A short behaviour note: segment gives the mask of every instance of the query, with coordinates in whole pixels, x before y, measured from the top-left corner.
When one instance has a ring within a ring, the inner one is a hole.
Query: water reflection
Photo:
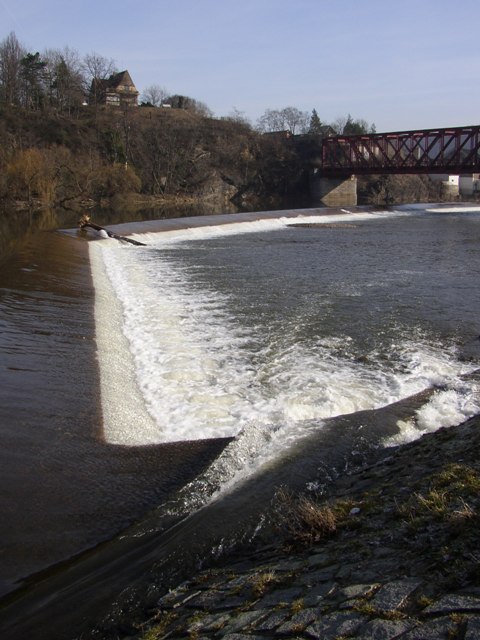
[[[7,211],[0,214],[0,262],[4,261],[15,251],[19,249],[33,236],[40,232],[63,228],[75,228],[82,213],[87,211],[97,224],[104,225],[138,221],[208,215],[226,213],[234,213],[239,210],[233,205],[223,206],[212,206],[200,203],[198,204],[182,204],[168,205],[146,208],[131,207],[107,208],[94,207],[79,211],[60,209],[46,209],[39,211]]]
[[[0,213],[0,263],[8,258],[11,254],[22,246],[33,236],[40,232],[58,229],[74,228],[78,226],[78,221],[83,213],[88,213],[95,222],[102,226],[141,221],[156,220],[235,213],[246,211],[263,211],[275,209],[279,210],[293,208],[313,206],[309,201],[300,201],[296,197],[295,202],[286,200],[282,203],[258,202],[256,206],[242,207],[229,202],[225,203],[200,201],[196,202],[179,202],[146,207],[145,203],[137,202],[129,203],[123,201],[116,206],[106,207],[95,206],[77,210],[55,209],[51,208],[37,211],[17,211],[11,210]]]
[[[9,211],[0,213],[0,261],[7,259],[10,255],[31,237],[39,232],[52,229],[57,228],[65,222],[69,225],[75,223],[76,216],[72,213],[62,212],[56,211],[52,209],[47,209],[40,211]]]

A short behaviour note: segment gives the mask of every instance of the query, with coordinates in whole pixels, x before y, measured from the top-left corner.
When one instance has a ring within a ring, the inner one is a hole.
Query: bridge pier
[[[311,175],[310,186],[311,194],[315,200],[329,207],[349,206],[353,206],[357,205],[357,179],[355,175],[352,175],[347,178],[342,177],[338,178],[328,177],[322,176],[318,170]]]

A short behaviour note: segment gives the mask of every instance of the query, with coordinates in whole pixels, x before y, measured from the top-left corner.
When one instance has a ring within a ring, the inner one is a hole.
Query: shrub
[[[30,201],[34,198],[38,198],[44,205],[50,205],[54,203],[60,179],[53,153],[47,149],[30,148],[16,153],[7,165],[7,180],[9,192],[13,198]]]
[[[279,531],[289,542],[307,545],[329,538],[349,522],[349,516],[353,503],[349,501],[338,501],[332,504],[316,502],[304,495],[296,495],[282,487],[277,491],[276,496],[274,514],[274,524]]]
[[[127,166],[119,164],[101,167],[98,171],[92,185],[92,191],[94,196],[100,198],[105,197],[109,198],[121,193],[129,193],[133,192],[138,193],[141,188],[141,180],[131,168]]]

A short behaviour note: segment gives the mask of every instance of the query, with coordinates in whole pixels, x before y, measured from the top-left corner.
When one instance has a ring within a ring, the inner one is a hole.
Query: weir
[[[101,381],[105,444],[85,437],[85,414],[75,413],[65,434],[59,430],[52,455],[52,483],[59,484],[58,468],[69,480],[75,464],[82,473],[90,463],[94,475],[66,485],[68,507],[77,510],[79,490],[92,495],[88,511],[78,511],[68,522],[103,522],[110,504],[119,503],[125,513],[159,483],[132,485],[139,475],[161,474],[165,487],[151,499],[158,509],[106,545],[35,577],[2,606],[10,638],[54,636],[61,627],[79,633],[105,612],[123,586],[144,578],[157,581],[150,594],[154,596],[203,561],[213,561],[227,546],[256,531],[278,483],[290,483],[294,489],[322,481],[326,467],[343,470],[348,461],[391,436],[392,444],[417,438],[424,432],[459,422],[478,412],[478,381],[464,377],[475,365],[458,358],[457,342],[478,334],[478,300],[466,294],[474,289],[475,272],[468,267],[478,262],[477,209],[452,224],[446,208],[420,212],[413,206],[409,212],[321,211],[257,214],[220,218],[142,223],[127,230],[149,247],[131,247],[106,239],[92,241],[95,294],[102,298],[96,319],[96,347],[101,351],[113,350],[106,360],[98,353],[100,367],[112,368],[111,357],[131,350],[131,363],[120,357],[119,368]],[[137,402],[151,417],[144,423],[135,421],[135,412],[121,425],[105,403],[122,403],[135,386]],[[411,394],[436,386],[431,398],[422,395],[420,404],[403,411]],[[39,455],[35,447],[20,481],[30,476]],[[34,534],[52,546],[48,528],[41,525]],[[22,540],[22,556],[32,553],[31,537]],[[43,510],[55,521],[59,518],[57,503]],[[39,318],[35,313],[25,313],[26,336],[31,322]],[[67,394],[55,394],[59,400],[71,404],[72,383]],[[21,441],[11,448],[13,461],[25,445]],[[122,454],[129,465],[107,466]],[[61,360],[71,369],[71,345]],[[15,418],[15,435],[29,436]],[[12,322],[18,325],[18,305],[12,306]],[[215,432],[229,439],[215,443],[210,439]],[[81,352],[94,339],[75,342]],[[91,404],[92,388],[90,377],[85,402]],[[203,449],[205,455],[200,470],[196,461]],[[61,420],[66,416],[63,405],[57,411]],[[66,313],[53,314],[65,324]],[[125,591],[125,599],[135,601],[131,591]],[[73,453],[63,456],[67,441]],[[37,417],[32,433],[39,434]],[[64,325],[52,335],[65,333]],[[30,504],[24,510],[31,519]]]
[[[129,249],[107,239],[91,245],[94,282],[97,290],[96,313],[105,437],[109,443],[136,445],[214,437],[233,437],[243,430],[263,429],[274,433],[278,441],[309,429],[307,421],[321,420],[337,414],[378,407],[425,388],[421,368],[428,366],[434,371],[448,371],[446,355],[421,343],[400,342],[395,331],[396,347],[389,357],[393,366],[402,351],[408,369],[385,371],[383,361],[376,366],[359,366],[357,361],[341,353],[323,332],[328,331],[328,316],[317,326],[315,334],[298,339],[298,321],[318,323],[318,315],[329,310],[329,298],[348,301],[344,330],[352,332],[349,300],[355,301],[356,312],[363,314],[361,288],[354,286],[348,269],[348,283],[339,283],[329,292],[323,260],[329,262],[321,236],[308,235],[310,269],[316,261],[322,270],[322,283],[317,305],[313,303],[309,285],[303,292],[296,284],[291,318],[287,309],[279,310],[272,288],[279,277],[285,285],[294,262],[286,269],[284,261],[288,245],[297,256],[295,243],[301,236],[294,223],[325,225],[348,221],[350,230],[340,232],[351,247],[356,223],[399,215],[385,212],[346,212],[335,215],[291,216],[227,223],[152,232],[151,225],[136,227],[148,233],[133,236],[149,246]],[[261,237],[247,240],[245,235],[267,232],[280,234],[275,255],[258,242]],[[253,296],[263,312],[261,323],[244,311],[245,300]],[[226,266],[236,247],[246,256]],[[371,272],[366,272],[367,291],[371,291]],[[250,291],[248,274],[256,284],[256,291]],[[247,271],[253,259],[258,261],[255,270]],[[338,274],[333,271],[330,276],[337,283]],[[299,317],[295,309],[298,304],[302,310]],[[347,287],[342,295],[337,287]],[[315,248],[322,248],[320,258]]]

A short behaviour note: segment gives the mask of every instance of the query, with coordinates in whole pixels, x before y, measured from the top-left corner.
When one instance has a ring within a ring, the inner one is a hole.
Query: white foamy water
[[[258,219],[251,221],[227,221],[220,224],[194,226],[187,228],[165,231],[158,233],[142,233],[132,234],[132,238],[148,245],[166,246],[171,243],[184,242],[198,239],[202,240],[232,235],[273,231],[283,229],[289,225],[306,223],[311,224],[323,224],[327,225],[346,222],[353,224],[371,219],[379,218],[396,217],[402,214],[398,211],[392,212],[382,211],[373,213],[369,212],[352,213],[342,209],[342,213],[326,215],[310,215],[306,213],[292,216],[282,216],[274,218],[262,218],[260,213]]]
[[[394,446],[407,443],[416,440],[423,434],[435,431],[443,427],[450,427],[460,424],[469,418],[480,413],[479,388],[478,384],[469,384],[461,387],[437,391],[428,402],[417,411],[415,416],[408,420],[398,422],[399,433],[384,442],[385,446]]]
[[[186,240],[282,228],[295,222],[327,223],[368,219],[372,214],[346,214],[325,217],[287,217],[188,229],[135,236],[150,247],[141,249],[122,245],[112,240],[90,243],[95,286],[97,292],[96,315],[105,439],[111,443],[130,445],[253,434],[246,438],[248,454],[236,452],[243,465],[248,465],[254,457],[267,458],[290,442],[321,426],[321,420],[335,416],[387,405],[434,385],[444,385],[451,389],[429,403],[415,424],[400,426],[404,440],[419,435],[427,429],[455,423],[478,411],[475,384],[458,388],[458,377],[472,370],[471,366],[459,362],[442,346],[435,348],[422,340],[405,339],[390,347],[391,353],[369,362],[361,362],[339,355],[335,345],[325,339],[301,344],[289,333],[269,335],[270,327],[262,325],[246,331],[230,313],[228,296],[192,282],[187,269],[171,261],[161,248]],[[337,340],[349,341],[348,336],[339,336]]]

